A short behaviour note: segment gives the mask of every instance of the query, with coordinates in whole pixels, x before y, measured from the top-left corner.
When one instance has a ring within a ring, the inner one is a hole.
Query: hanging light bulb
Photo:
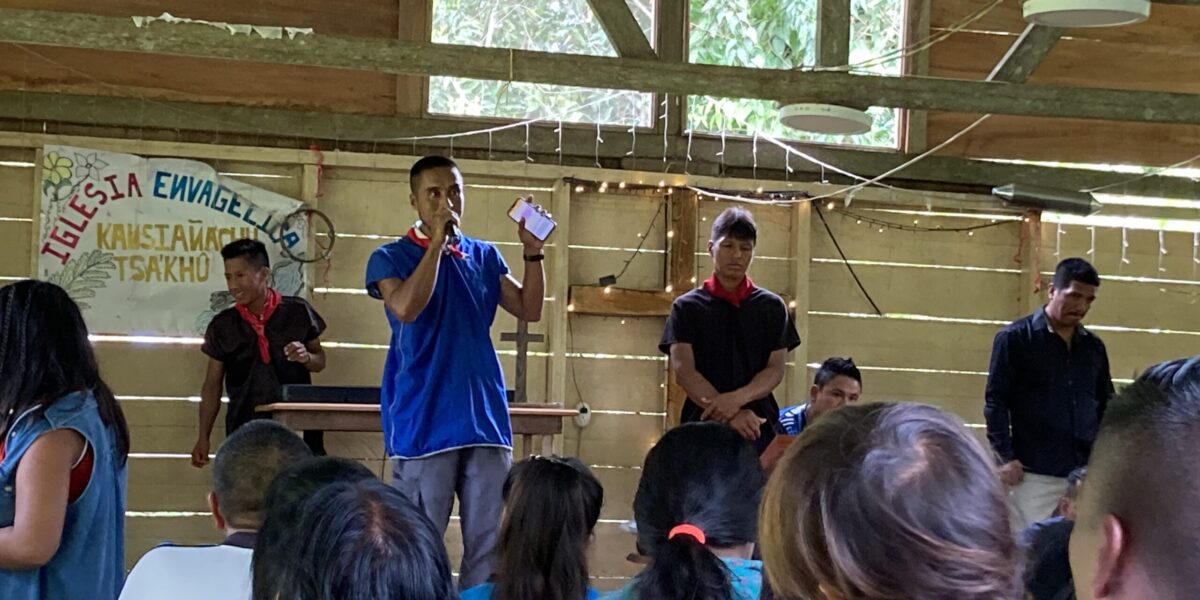
[[[619,189],[626,189],[627,185],[626,182],[622,181],[618,184]]]
[[[585,189],[583,185],[580,184],[575,187],[574,190],[577,193],[582,193]]]

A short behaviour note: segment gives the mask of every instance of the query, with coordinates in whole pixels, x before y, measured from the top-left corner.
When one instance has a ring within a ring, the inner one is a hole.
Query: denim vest
[[[60,398],[43,411],[36,408],[19,415],[7,435],[5,459],[0,464],[0,527],[10,527],[14,521],[17,467],[24,454],[38,437],[58,429],[73,429],[84,437],[93,450],[94,464],[89,483],[81,496],[67,507],[60,546],[48,563],[37,569],[19,571],[0,569],[0,598],[7,600],[105,600],[118,598],[124,579],[124,520],[126,485],[126,468],[121,462],[115,446],[115,432],[101,421],[95,399],[90,392],[76,392]]]

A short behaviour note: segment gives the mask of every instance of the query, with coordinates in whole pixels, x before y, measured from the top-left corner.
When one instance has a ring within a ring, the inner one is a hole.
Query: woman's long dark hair
[[[354,483],[337,483],[324,487],[305,503],[298,528],[303,534],[285,558],[277,600],[332,600],[355,599],[388,600],[447,600],[457,597],[441,535],[421,511],[399,491],[377,480],[365,480]]]
[[[636,596],[642,600],[731,600],[732,595],[730,574],[721,561],[709,548],[728,548],[755,542],[758,506],[764,484],[764,478],[754,448],[730,427],[709,422],[687,424],[667,432],[648,454],[634,502],[639,547],[647,550],[653,562],[634,580]],[[672,529],[684,523],[702,529],[707,540],[705,545],[689,535],[668,536]]]
[[[50,283],[33,280],[24,280],[0,288],[0,434],[6,435],[20,415],[41,405],[41,411],[61,397],[80,390],[91,390],[96,400],[101,420],[114,430],[119,461],[122,465],[128,455],[130,444],[128,427],[122,411],[112,392],[102,379],[82,315],[77,305],[62,288]]]
[[[506,508],[498,543],[498,576],[492,599],[497,600],[583,600],[587,595],[589,576],[586,557],[588,542],[599,517],[603,499],[603,487],[585,465],[575,458],[535,457],[514,465],[505,482],[502,490]]]

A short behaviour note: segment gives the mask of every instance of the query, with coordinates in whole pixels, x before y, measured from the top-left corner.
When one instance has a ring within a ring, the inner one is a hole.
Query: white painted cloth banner
[[[285,295],[304,295],[303,264],[287,257],[284,247],[300,257],[308,247],[307,228],[281,228],[287,216],[303,206],[299,201],[225,177],[203,162],[175,159],[157,159],[65,146],[44,146],[41,185],[42,194],[37,277],[62,285],[81,306],[92,333],[191,336],[202,334],[213,316],[233,304],[224,282],[221,247],[239,238],[256,238],[266,243],[271,259],[275,288]]]

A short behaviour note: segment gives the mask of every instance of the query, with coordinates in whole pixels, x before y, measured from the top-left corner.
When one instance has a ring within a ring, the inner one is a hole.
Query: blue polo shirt
[[[428,304],[413,323],[402,323],[384,308],[392,333],[381,386],[381,415],[386,449],[390,458],[418,458],[457,449],[476,446],[512,447],[512,436],[502,371],[489,334],[499,302],[501,277],[510,272],[499,251],[492,244],[464,236],[459,245],[464,258],[442,255],[435,289]],[[366,288],[371,297],[381,299],[378,282],[387,278],[409,279],[426,251],[407,237],[378,248],[367,261]]]

